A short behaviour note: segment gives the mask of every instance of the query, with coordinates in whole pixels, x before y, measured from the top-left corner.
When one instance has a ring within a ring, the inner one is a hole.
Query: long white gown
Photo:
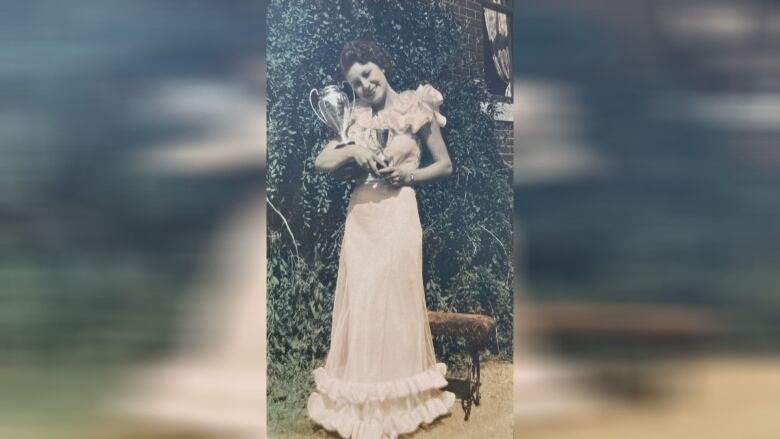
[[[332,323],[330,349],[325,365],[313,371],[316,388],[308,400],[308,417],[328,430],[337,431],[343,438],[362,439],[390,438],[413,432],[423,423],[430,423],[440,416],[449,412],[455,398],[452,393],[444,391],[446,366],[436,362],[427,316],[422,277],[422,232],[414,189],[408,186],[397,188],[376,181],[357,185],[350,199],[341,249]],[[437,110],[443,99],[440,93],[428,84],[399,94],[393,103],[373,117],[371,107],[356,107],[348,135],[362,145],[372,145],[371,138],[374,129],[389,129],[391,134],[383,153],[396,165],[409,169],[416,169],[420,163],[421,145],[416,132],[435,119],[442,127],[447,121]]]

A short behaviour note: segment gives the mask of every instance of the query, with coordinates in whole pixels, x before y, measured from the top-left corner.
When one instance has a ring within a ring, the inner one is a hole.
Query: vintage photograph
[[[462,1],[337,1],[333,2],[275,1],[269,5],[267,57],[268,196],[267,344],[268,348],[268,437],[374,439],[404,437],[510,437],[512,433],[511,146],[512,141],[511,6],[500,2]]]

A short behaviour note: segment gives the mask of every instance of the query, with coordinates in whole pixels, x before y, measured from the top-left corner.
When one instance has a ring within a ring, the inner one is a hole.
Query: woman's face
[[[383,102],[387,95],[388,84],[385,75],[381,68],[371,61],[365,64],[354,63],[346,74],[346,79],[352,87],[357,98],[367,105],[374,106]]]

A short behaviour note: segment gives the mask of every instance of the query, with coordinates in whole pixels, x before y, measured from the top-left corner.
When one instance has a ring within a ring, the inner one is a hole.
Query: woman
[[[396,92],[387,82],[391,61],[386,51],[372,42],[354,41],[343,47],[340,61],[345,77],[354,90],[357,101],[347,135],[357,143],[338,148],[336,142],[329,142],[315,160],[317,170],[334,173],[351,164],[356,164],[368,174],[356,185],[349,204],[339,262],[329,352],[325,366],[314,370],[316,389],[308,400],[308,412],[311,419],[331,431],[337,431],[343,438],[360,439],[391,438],[414,431],[423,423],[429,423],[450,411],[455,395],[444,391],[446,366],[436,363],[427,316],[422,277],[422,232],[413,187],[451,175],[452,166],[440,129],[447,121],[438,111],[443,96],[430,85],[420,86],[414,91]],[[419,168],[422,144],[428,148],[433,163]]]

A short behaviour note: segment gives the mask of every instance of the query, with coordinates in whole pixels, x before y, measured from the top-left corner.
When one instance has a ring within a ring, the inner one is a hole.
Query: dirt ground
[[[703,359],[679,364],[668,371],[666,387],[669,391],[662,399],[640,403],[614,403],[588,415],[566,416],[541,424],[521,423],[515,426],[513,437],[523,439],[773,439],[780,438],[780,357],[768,358],[757,357],[731,358],[720,357]],[[487,363],[483,369],[484,384],[482,405],[474,408],[470,420],[464,423],[462,410],[458,404],[452,414],[417,432],[408,439],[512,438],[512,365],[507,363]],[[41,425],[30,431],[10,431],[7,425],[0,425],[0,437],[26,438],[91,439],[214,439],[215,436],[178,431],[140,430],[131,425],[68,423],[50,419],[49,425]],[[336,435],[327,433],[302,419],[298,430],[272,437],[284,439],[338,439]]]
[[[424,426],[412,435],[401,436],[401,438],[430,439],[480,438],[503,439],[512,437],[512,388],[513,372],[511,363],[489,362],[482,365],[482,396],[480,405],[472,407],[471,417],[468,421],[464,421],[464,412],[460,405],[460,400],[456,400],[452,414],[441,418],[428,426]],[[280,435],[270,436],[274,439],[337,439],[341,437],[337,434],[328,432],[306,421],[301,423],[298,431],[293,431]]]

